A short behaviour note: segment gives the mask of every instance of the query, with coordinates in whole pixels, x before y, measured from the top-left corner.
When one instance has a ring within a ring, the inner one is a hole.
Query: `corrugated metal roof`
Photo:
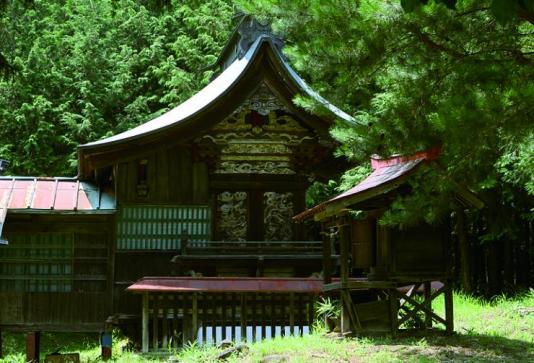
[[[178,106],[162,115],[137,127],[116,135],[80,146],[80,148],[87,148],[114,143],[135,138],[171,127],[184,121],[207,107],[232,88],[243,75],[252,63],[253,58],[257,53],[263,43],[269,44],[279,60],[289,75],[304,93],[315,99],[339,118],[351,124],[356,124],[355,119],[331,104],[311,89],[296,73],[284,59],[277,48],[273,45],[271,37],[262,34],[253,44],[242,58],[236,60],[216,78],[205,87],[193,96]]]
[[[81,181],[75,178],[45,178],[10,176],[2,176],[0,180],[0,237],[2,234],[3,228],[8,211],[12,212],[35,213],[43,212],[48,213],[56,212],[65,213],[111,213],[115,211],[115,197],[102,191],[97,187],[89,183]],[[4,244],[8,242],[0,239]]]
[[[370,175],[361,182],[352,188],[327,201],[305,211],[293,217],[293,220],[299,222],[307,219],[317,214],[338,203],[349,204],[363,201],[373,197],[378,193],[384,192],[383,187],[396,182],[402,177],[411,173],[425,160],[434,160],[440,155],[440,148],[435,148],[424,152],[420,152],[410,156],[396,156],[385,159],[374,157],[371,160],[371,164],[374,170]],[[376,194],[372,192],[376,190]]]
[[[318,278],[258,278],[236,277],[155,277],[144,277],[126,289],[131,292],[255,292],[259,291],[264,292],[274,292],[281,293],[285,292],[306,293],[314,293],[318,294],[322,292],[323,284],[323,280]]]
[[[0,194],[2,202],[0,206],[9,210],[18,211],[29,211],[34,212],[40,210],[44,211],[73,212],[94,212],[99,211],[103,213],[109,212],[115,210],[115,199],[113,195],[101,191],[99,187],[87,182],[84,182],[74,178],[52,178],[5,176],[0,178]]]

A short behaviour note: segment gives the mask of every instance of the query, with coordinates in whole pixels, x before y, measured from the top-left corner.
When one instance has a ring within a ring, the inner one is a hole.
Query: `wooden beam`
[[[190,325],[189,312],[188,314],[189,308],[189,301],[187,294],[181,294],[182,302],[182,346],[184,347],[189,343],[190,339]]]
[[[246,314],[246,293],[241,293],[240,296],[240,339],[242,343],[247,341],[246,340],[247,336]]]
[[[149,349],[149,296],[147,292],[144,292],[142,298],[142,353],[148,353]]]
[[[444,285],[445,293],[444,291],[445,299],[445,310],[446,330],[448,334],[453,334],[454,330],[453,304],[453,294],[451,284],[451,280],[445,282],[445,287]]]
[[[399,321],[399,325],[400,325],[407,321],[414,316],[418,311],[422,311],[426,314],[428,314],[435,320],[441,323],[447,327],[448,325],[447,321],[430,310],[426,308],[426,303],[420,303],[416,301],[411,297],[404,295],[404,298],[415,307],[410,311]],[[433,299],[429,299],[430,302]],[[441,291],[443,290],[438,290]]]
[[[33,332],[29,332],[26,337],[26,363],[39,363],[40,355],[40,331],[35,331]]]
[[[332,279],[331,280],[332,268],[332,244],[331,240],[330,235],[326,232],[324,223],[322,223],[323,248],[323,279],[325,285],[331,283]]]
[[[398,311],[399,307],[397,299],[397,290],[395,289],[389,289],[388,292],[389,297],[390,315],[390,324],[391,334],[394,339],[396,337],[398,332],[398,328],[400,324],[398,320]]]
[[[432,311],[432,300],[430,300],[431,292],[431,281],[425,281],[424,284],[424,302],[425,306],[428,310]],[[431,328],[432,326],[432,315],[427,313],[425,315],[425,328]]]
[[[158,335],[159,331],[159,297],[156,293],[153,296],[153,323],[152,327],[153,332],[152,339],[152,349],[156,352],[159,348],[159,339]]]
[[[193,343],[197,341],[198,333],[198,294],[193,292],[192,297],[192,319],[191,324],[192,328],[191,335],[191,340]]]
[[[289,295],[289,309],[290,331],[290,335],[293,335],[294,333],[295,319],[295,297],[293,292],[292,291]]]

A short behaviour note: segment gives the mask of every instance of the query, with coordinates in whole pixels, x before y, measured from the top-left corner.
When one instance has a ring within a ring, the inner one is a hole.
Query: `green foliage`
[[[75,146],[126,130],[168,110],[188,98],[207,83],[212,73],[204,68],[214,62],[231,29],[232,8],[227,0],[214,0],[202,2],[194,0],[161,2],[125,0],[81,1],[43,1],[35,0],[30,8],[17,1],[10,1],[0,16],[0,28],[3,41],[2,53],[16,70],[13,76],[0,80],[0,156],[11,161],[10,172],[20,174],[54,175],[74,173],[76,164]]]
[[[493,15],[500,23],[505,24],[517,18],[527,20],[531,22],[534,20],[534,0],[490,0],[492,1],[483,5],[486,10],[490,10]],[[401,0],[401,7],[407,12],[412,12],[424,6],[434,3],[442,3],[450,9],[456,9],[457,4],[461,6],[462,1],[454,0]]]
[[[341,317],[341,304],[339,300],[335,300],[328,297],[322,297],[316,305],[315,310],[317,319],[331,318],[335,319]]]
[[[515,238],[520,217],[532,216],[534,171],[532,106],[534,98],[534,20],[529,17],[530,2],[521,2],[521,14],[503,22],[496,21],[493,6],[498,1],[429,1],[423,6],[417,6],[417,1],[390,1],[364,0],[351,2],[310,0],[304,1],[255,0],[241,3],[246,10],[272,19],[276,30],[287,37],[287,53],[298,70],[321,94],[356,117],[359,127],[338,126],[332,133],[342,144],[339,151],[361,165],[367,164],[370,155],[408,154],[440,144],[443,148],[436,175],[421,173],[412,183],[416,192],[397,201],[384,220],[393,223],[441,220],[450,211],[454,184],[462,184],[479,193],[488,208],[473,215],[487,226],[481,233],[488,239]],[[306,100],[308,107],[313,107],[313,100]]]

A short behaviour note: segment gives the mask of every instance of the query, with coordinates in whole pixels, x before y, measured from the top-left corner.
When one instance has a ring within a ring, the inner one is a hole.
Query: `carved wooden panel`
[[[245,241],[247,238],[247,192],[234,192],[226,191],[217,195],[217,214],[218,218],[217,223],[219,238],[224,241]]]
[[[264,224],[265,232],[264,239],[268,241],[288,241],[292,240],[292,226],[291,219],[294,214],[293,199],[293,193],[289,192],[282,193],[274,192],[264,192]]]
[[[319,141],[314,132],[302,124],[291,114],[287,106],[263,83],[254,94],[248,99],[232,114],[213,127],[208,134],[195,140],[198,147],[198,154],[205,160],[209,160],[212,174],[257,174],[290,175],[296,174],[294,162],[295,158],[295,150],[300,150],[303,145],[318,145]],[[304,153],[308,153],[308,146]]]

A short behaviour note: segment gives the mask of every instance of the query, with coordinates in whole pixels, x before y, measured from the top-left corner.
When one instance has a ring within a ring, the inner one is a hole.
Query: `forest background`
[[[515,292],[534,284],[534,0],[363,0],[357,1],[283,0],[98,0],[77,1],[3,0],[0,6],[0,157],[11,162],[7,173],[22,175],[76,175],[76,146],[121,132],[164,113],[187,99],[209,82],[214,62],[237,21],[240,10],[272,23],[276,33],[285,39],[285,51],[294,67],[315,90],[354,117],[358,125],[350,128],[339,126],[331,131],[340,143],[338,155],[353,160],[355,167],[326,185],[315,184],[309,191],[310,205],[353,185],[369,172],[368,159],[371,154],[387,155],[414,152],[441,144],[442,152],[437,172],[419,174],[412,182],[415,193],[396,201],[382,222],[403,226],[421,221],[450,223],[455,243],[453,274],[463,290],[490,296],[502,292]],[[454,190],[461,183],[479,194],[486,206],[481,210],[466,212],[453,201]],[[322,112],[321,107],[300,96],[294,101],[313,112]]]

